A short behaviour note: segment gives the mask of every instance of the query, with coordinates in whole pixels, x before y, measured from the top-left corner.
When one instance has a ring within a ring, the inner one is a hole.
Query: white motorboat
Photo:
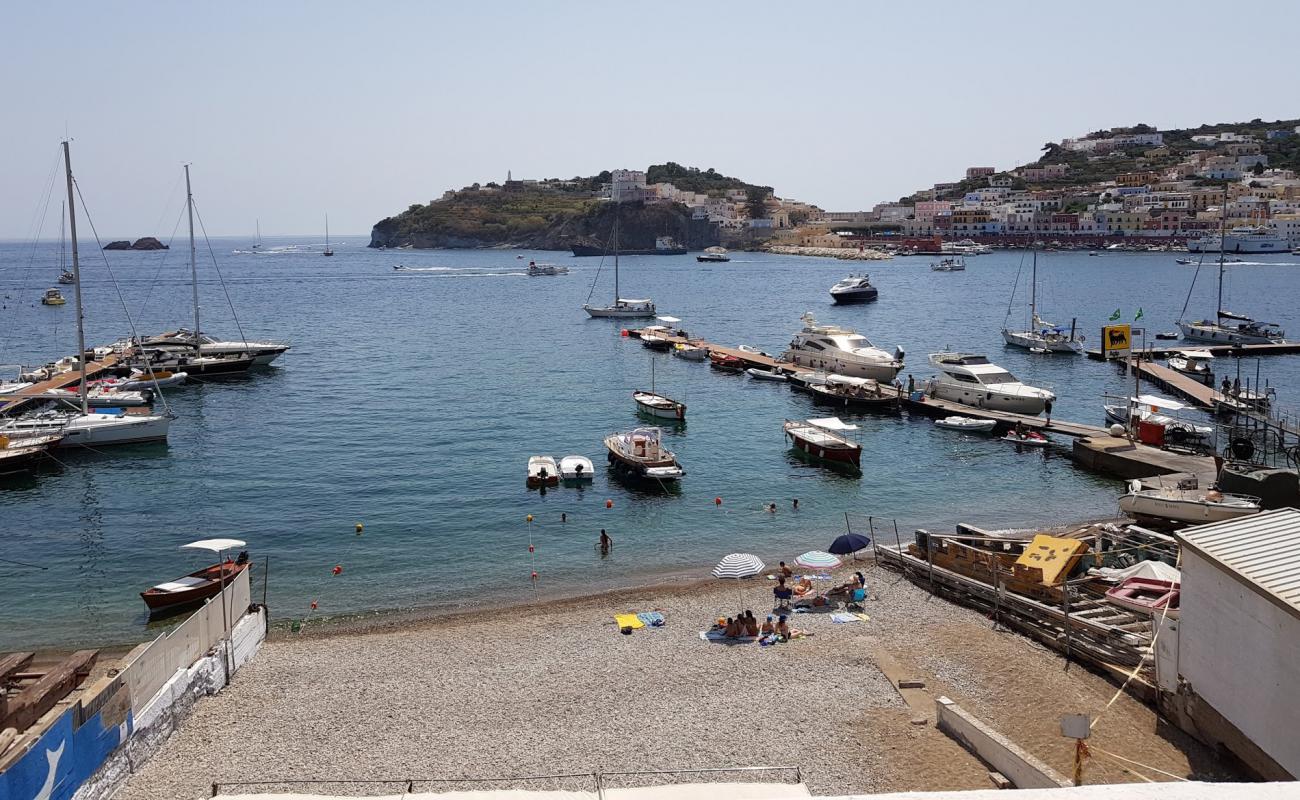
[[[1214,358],[1213,354],[1207,350],[1183,350],[1168,357],[1167,362],[1169,367],[1175,371],[1196,379],[1204,383],[1213,384],[1214,376],[1212,365]]]
[[[139,342],[140,348],[151,349],[192,350],[197,342],[200,355],[213,358],[251,356],[253,365],[266,365],[271,363],[290,348],[288,343],[260,340],[222,340],[202,332],[196,337],[192,331],[186,328],[180,328],[174,331],[147,338]],[[121,342],[114,345],[130,346],[131,342]]]
[[[996,426],[996,421],[954,415],[934,420],[935,427],[952,430],[975,433],[990,433]]]
[[[941,371],[940,375],[929,382],[928,391],[932,396],[969,406],[1036,416],[1043,411],[1047,402],[1056,400],[1052,391],[1024,384],[1003,368],[990,362],[985,355],[944,351],[929,355],[929,362]]]
[[[745,371],[751,378],[763,381],[784,382],[788,381],[788,376],[784,373],[771,370],[767,370],[756,368],[747,368]]]
[[[1033,255],[1031,275],[1031,290],[1029,308],[1029,327],[1024,330],[1013,330],[1005,326],[1001,332],[1006,344],[1031,350],[1037,352],[1072,353],[1083,353],[1083,336],[1077,336],[1072,325],[1068,330],[1046,321],[1039,316],[1037,302],[1037,251]]]
[[[112,384],[117,388],[125,390],[137,390],[177,386],[185,383],[188,377],[186,372],[168,372],[164,371],[152,373],[134,368],[126,378],[118,379]]]
[[[687,408],[685,404],[656,393],[652,391],[634,391],[633,396],[638,412],[660,419],[679,421],[684,421]]]
[[[530,261],[528,265],[527,272],[527,276],[554,276],[568,274],[569,270],[567,267],[544,263],[540,265],[534,261]]]
[[[594,468],[591,460],[584,456],[578,455],[569,455],[560,459],[559,468],[561,479],[567,482],[585,482],[594,480]]]
[[[1119,508],[1123,513],[1140,518],[1151,518],[1181,523],[1195,524],[1227,520],[1259,513],[1261,509],[1260,499],[1256,497],[1224,493],[1214,489],[1143,488],[1139,481],[1131,481],[1129,491],[1119,498]]]
[[[57,447],[89,446],[94,447],[160,441],[167,439],[170,421],[168,416],[102,411],[76,412],[46,411],[9,420],[0,425],[0,434],[14,440],[63,434]]]
[[[889,384],[903,368],[903,351],[899,347],[891,354],[875,346],[864,336],[851,329],[830,325],[819,325],[809,312],[801,316],[805,326],[795,335],[782,359],[803,367],[856,377],[869,378]]]
[[[810,419],[805,421],[786,420],[782,428],[795,449],[802,451],[813,457],[827,461],[860,467],[861,445],[842,434],[858,430],[856,425],[847,424],[836,417]]]
[[[697,262],[706,263],[718,263],[729,262],[730,258],[725,248],[715,246],[706,248],[705,251],[697,256]]]
[[[638,299],[624,298],[619,295],[619,217],[617,204],[615,204],[615,216],[613,228],[614,286],[614,303],[609,306],[595,306],[588,303],[583,305],[583,309],[593,318],[640,318],[656,316],[656,306],[650,298]],[[595,287],[593,282],[593,292]]]
[[[964,262],[964,258],[960,256],[954,257],[946,257],[937,262],[933,262],[930,267],[932,271],[950,272],[955,271],[965,271],[966,267]]]
[[[707,359],[709,350],[706,348],[689,344],[679,343],[674,345],[673,349],[670,351],[673,356],[690,361],[701,362]]]
[[[678,479],[684,475],[684,470],[676,460],[675,454],[662,445],[661,439],[662,433],[659,428],[639,428],[632,431],[612,434],[605,438],[604,443],[608,451],[608,462],[621,473],[637,477],[661,481]]]
[[[553,457],[547,456],[533,456],[528,459],[526,485],[530,488],[557,486],[560,478],[560,471]]]
[[[851,275],[833,285],[829,292],[834,302],[840,304],[863,303],[878,300],[878,290],[870,283],[868,274]]]
[[[86,392],[86,405],[91,408],[129,408],[149,406],[153,400],[153,392],[148,389],[137,391],[102,385],[91,385]],[[61,400],[76,404],[80,401],[80,392],[64,389],[52,389],[34,397],[44,399]]]

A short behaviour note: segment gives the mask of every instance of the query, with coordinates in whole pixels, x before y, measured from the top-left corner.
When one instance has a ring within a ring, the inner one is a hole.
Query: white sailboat
[[[66,202],[61,208],[60,235],[59,266],[59,275],[57,279],[58,283],[64,285],[71,285],[75,282],[75,277],[71,271],[67,268],[66,255]]]
[[[1038,314],[1036,297],[1037,279],[1037,255],[1036,250],[1033,254],[1031,277],[1030,318],[1028,329],[1016,331],[1003,327],[1002,335],[1006,344],[1032,350],[1062,353],[1079,353],[1083,351],[1082,337],[1076,337],[1073,324],[1068,332],[1050,322],[1043,320]]]
[[[322,254],[327,257],[335,255],[331,247],[329,241],[329,235],[328,216],[326,213],[325,218],[325,246]]]
[[[621,298],[619,293],[619,215],[616,208],[613,231],[614,273],[614,303],[609,306],[593,306],[589,302],[583,305],[583,309],[593,318],[638,318],[653,317],[657,314],[654,302],[650,298],[641,299]]]
[[[68,198],[67,208],[71,247],[72,273],[77,316],[78,353],[77,366],[80,376],[77,400],[79,407],[76,411],[47,411],[7,421],[0,428],[0,435],[19,440],[62,434],[57,446],[99,446],[165,440],[169,430],[171,417],[151,414],[97,413],[89,411],[84,312],[80,278],[79,251],[76,230],[74,188],[70,159],[69,143],[65,140],[62,145],[64,158]]]

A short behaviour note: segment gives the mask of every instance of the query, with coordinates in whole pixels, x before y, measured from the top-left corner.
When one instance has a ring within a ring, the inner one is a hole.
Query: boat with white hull
[[[1129,492],[1119,498],[1119,507],[1122,512],[1134,517],[1158,519],[1181,523],[1195,524],[1222,521],[1257,514],[1261,509],[1260,499],[1256,497],[1224,493],[1213,489],[1142,488],[1140,482],[1135,481],[1130,484]]]
[[[804,327],[793,338],[781,359],[797,365],[841,375],[870,379],[889,384],[903,368],[904,351],[897,347],[893,354],[875,346],[864,336],[851,329],[817,323],[810,312],[802,316]]]
[[[222,340],[207,334],[200,333],[197,338],[193,332],[185,328],[175,330],[141,340],[140,345],[146,348],[187,348],[192,351],[197,340],[200,355],[210,357],[231,357],[250,356],[254,366],[269,365],[292,346],[288,343],[260,340]]]
[[[567,483],[575,483],[590,482],[594,480],[594,468],[591,460],[584,456],[578,455],[568,455],[560,459],[559,466],[561,479]]]
[[[1287,239],[1265,226],[1239,226],[1219,234],[1212,234],[1189,240],[1186,245],[1189,252],[1198,253],[1210,252],[1248,254],[1289,253],[1289,247]]]
[[[1276,324],[1257,321],[1248,316],[1224,310],[1223,295],[1226,258],[1220,249],[1218,260],[1216,315],[1214,319],[1205,319],[1198,322],[1178,320],[1177,324],[1185,340],[1230,345],[1285,343],[1285,332]],[[1199,267],[1193,277],[1183,311],[1185,311],[1195,285]],[[1220,237],[1227,237],[1227,233],[1221,230]],[[1223,224],[1221,214],[1221,229]],[[1192,245],[1189,241],[1189,251]]]
[[[684,470],[676,460],[675,454],[662,445],[661,439],[662,433],[658,428],[639,428],[629,432],[611,434],[605,438],[604,443],[608,451],[608,462],[619,472],[637,477],[661,481],[676,480],[684,475]]]
[[[609,306],[596,306],[586,302],[582,308],[593,318],[635,318],[654,317],[657,313],[655,303],[649,298],[635,299],[621,297],[619,291],[619,216],[616,210],[613,228],[614,282],[614,303]],[[593,283],[592,292],[596,285]]]
[[[1046,403],[1055,400],[1055,394],[1048,390],[1024,384],[1003,368],[990,362],[985,355],[944,351],[929,355],[929,362],[940,370],[940,375],[929,382],[928,393],[937,398],[973,407],[1036,416],[1044,411]]]
[[[1076,336],[1073,325],[1067,330],[1043,319],[1038,315],[1036,250],[1033,255],[1031,275],[1031,291],[1029,307],[1029,329],[1013,330],[1004,326],[1002,333],[1005,344],[1039,352],[1068,353],[1083,353],[1083,336]]]
[[[633,396],[638,412],[654,418],[676,421],[684,421],[687,408],[685,404],[653,392],[641,391],[634,391]]]

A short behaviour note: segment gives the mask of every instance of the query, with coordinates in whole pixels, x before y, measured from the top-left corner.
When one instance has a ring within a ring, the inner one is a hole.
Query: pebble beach
[[[771,611],[771,580],[661,584],[585,597],[440,617],[378,617],[309,627],[296,634],[279,629],[225,691],[201,701],[159,752],[139,769],[117,796],[123,800],[207,797],[213,780],[372,779],[441,779],[749,766],[797,766],[814,795],[991,787],[986,768],[934,727],[933,701],[910,708],[879,667],[885,661],[924,681],[931,696],[947,695],[1058,770],[1068,775],[1074,743],[1060,737],[1056,722],[1064,713],[1101,713],[1115,694],[1115,685],[1012,633],[998,630],[982,615],[937,599],[867,559],[835,572],[837,582],[862,567],[871,593],[864,622],[834,624],[828,614],[795,614],[791,623],[813,635],[773,646],[703,642],[698,635],[717,617],[748,608],[761,616]],[[1177,776],[1227,778],[1211,752],[1160,723],[1151,709],[1124,694],[1102,714],[1090,743]],[[620,635],[614,613],[662,611],[667,625]],[[1093,757],[1086,774],[1087,782],[1137,781],[1118,761]],[[552,781],[523,781],[510,788],[581,788]],[[343,793],[339,786],[316,786],[313,790]]]

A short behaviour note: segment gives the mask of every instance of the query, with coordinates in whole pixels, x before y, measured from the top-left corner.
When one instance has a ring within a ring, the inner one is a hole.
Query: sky
[[[35,235],[63,137],[72,137],[74,172],[101,237],[169,236],[177,221],[182,163],[192,163],[195,199],[209,234],[320,235],[327,213],[334,234],[366,234],[376,221],[470,183],[515,178],[567,177],[673,161],[733,175],[830,210],[859,210],[962,175],[967,165],[1010,167],[1036,159],[1043,143],[1101,128],[1144,122],[1162,128],[1300,116],[1293,49],[1245,31],[1300,29],[1300,2],[1255,2],[1248,19],[1224,18],[1224,5],[1205,2],[836,2],[800,3],[747,0],[624,2],[294,2],[150,3],[128,2],[6,3],[0,10],[0,238],[24,240]],[[58,194],[45,227],[58,226]]]

